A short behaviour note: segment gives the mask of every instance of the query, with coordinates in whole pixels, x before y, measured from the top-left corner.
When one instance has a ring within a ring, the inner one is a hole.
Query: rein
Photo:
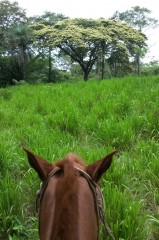
[[[115,239],[111,230],[107,223],[104,211],[104,201],[102,193],[100,188],[99,187],[86,172],[77,167],[74,168],[79,171],[79,172],[86,180],[87,181],[92,192],[94,197],[95,206],[96,210],[98,225],[98,230],[99,228],[99,221],[100,219],[102,223],[105,229],[105,230],[111,238],[112,240],[116,240]],[[60,169],[59,167],[56,167],[54,170],[49,173],[47,177],[43,183],[41,188],[37,191],[36,206],[36,210],[39,215],[39,211],[40,207],[45,191],[50,180]]]
[[[76,168],[80,173],[87,181],[93,194],[95,203],[97,216],[98,222],[98,227],[99,225],[99,218],[104,226],[105,230],[111,238],[112,240],[116,240],[115,239],[111,230],[108,224],[107,223],[104,210],[104,200],[103,195],[100,188],[99,187],[86,172],[76,167]]]

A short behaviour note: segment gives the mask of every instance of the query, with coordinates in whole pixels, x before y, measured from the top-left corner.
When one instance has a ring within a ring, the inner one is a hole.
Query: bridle
[[[99,229],[100,221],[100,219],[102,223],[105,229],[105,230],[111,238],[112,240],[116,240],[115,239],[111,230],[107,223],[104,210],[104,202],[103,195],[100,188],[99,187],[85,171],[77,167],[74,168],[81,174],[79,175],[83,176],[86,180],[91,190],[94,198],[95,207],[97,216],[98,228],[98,232],[99,234]],[[44,194],[48,184],[51,178],[61,171],[62,170],[58,167],[55,167],[48,175],[42,185],[40,189],[37,193],[36,204],[36,210],[38,213],[39,216],[39,211]],[[40,227],[40,224],[39,225]]]
[[[37,194],[36,201],[36,211],[38,214],[39,216],[39,210],[41,205],[42,199],[44,195],[45,191],[50,180],[56,173],[60,171],[60,168],[59,167],[55,167],[47,176],[42,185],[40,189],[40,190],[37,191],[36,196]]]

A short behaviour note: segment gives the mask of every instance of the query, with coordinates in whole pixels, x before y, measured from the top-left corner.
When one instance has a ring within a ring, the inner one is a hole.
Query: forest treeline
[[[25,10],[19,7],[18,3],[5,0],[0,2],[0,86],[6,86],[24,80],[28,82],[54,82],[67,81],[82,78],[87,81],[89,77],[103,79],[103,78],[120,77],[128,75],[155,75],[159,74],[159,61],[153,61],[147,64],[142,64],[142,60],[149,49],[146,43],[147,37],[143,33],[146,28],[152,28],[158,26],[158,21],[150,17],[151,11],[146,8],[136,6],[124,12],[115,12],[113,16],[108,19],[101,18],[99,19],[85,19],[79,18],[75,19],[71,19],[61,14],[46,12],[40,16],[27,17]]]

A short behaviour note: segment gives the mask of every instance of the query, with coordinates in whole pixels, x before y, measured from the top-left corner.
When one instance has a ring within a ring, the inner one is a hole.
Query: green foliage
[[[40,185],[37,174],[29,166],[25,155],[20,146],[26,146],[39,155],[50,161],[54,161],[62,158],[70,151],[78,154],[85,159],[88,164],[102,157],[115,148],[119,153],[100,185],[104,195],[107,220],[117,239],[131,240],[140,239],[151,239],[158,240],[159,226],[158,222],[159,216],[158,212],[159,198],[158,190],[159,146],[159,125],[158,121],[159,113],[158,109],[159,95],[159,77],[152,77],[115,79],[103,81],[91,81],[87,83],[80,81],[73,83],[26,85],[21,85],[0,90],[0,103],[1,107],[0,114],[1,133],[0,150],[0,239],[26,239],[33,240],[38,239],[38,230],[35,209],[35,202],[36,192]]]
[[[130,25],[139,28],[148,26],[153,27],[157,20],[148,17],[150,10],[145,8],[135,7],[129,12],[129,10],[124,13],[116,13],[115,20],[100,19],[96,20],[92,19],[70,19],[62,14],[53,13],[48,11],[39,16],[27,17],[24,9],[20,8],[17,2],[11,2],[7,0],[0,1],[0,85],[2,87],[13,84],[12,78],[17,81],[24,80],[30,82],[61,82],[65,80],[71,80],[75,77],[78,79],[83,77],[86,82],[90,76],[102,78],[121,77],[132,73],[135,65],[138,76],[140,72],[140,57],[143,57],[145,53],[145,35],[129,26]],[[129,63],[132,56],[134,57],[134,64]],[[115,21],[120,20],[127,22],[128,25],[123,22]],[[65,72],[65,70],[70,70],[70,74]],[[74,76],[70,76],[74,70]]]
[[[3,56],[1,57],[0,55],[0,70],[1,68],[0,75],[0,87],[2,87],[7,86],[12,84],[12,80],[13,78],[16,79],[20,79],[20,71],[18,63],[16,58],[11,56]]]
[[[124,11],[126,12],[120,12],[116,11],[113,16],[112,19],[115,19],[126,22],[131,26],[139,29],[142,30],[145,28],[150,27],[152,28],[157,26],[157,24],[158,20],[154,18],[150,18],[149,15],[151,12],[150,10],[144,7],[136,6],[134,7],[133,7],[129,10]]]
[[[0,76],[0,86],[10,84],[13,78],[19,80],[24,79],[25,75],[25,69],[27,61],[29,57],[29,45],[31,42],[31,31],[27,24],[27,18],[24,10],[19,7],[17,2],[10,3],[9,1],[5,0],[0,2],[0,34],[1,38],[0,47],[0,67],[1,71]]]
[[[148,9],[143,7],[144,8],[142,8],[138,6],[134,6],[136,7],[133,7],[129,10],[124,11],[126,12],[122,12],[116,11],[113,16],[112,19],[116,19],[116,20],[128,23],[131,26],[143,32],[144,29],[150,27],[148,28],[153,28],[158,26],[158,20],[154,18],[150,18],[149,15],[152,12]],[[132,52],[132,56],[134,56],[134,62],[136,66],[136,75],[140,76],[140,58],[143,58],[147,52],[148,51],[147,47],[139,45],[137,46],[130,46],[131,52]]]
[[[39,53],[40,56],[42,51],[43,55],[45,55],[45,58],[48,57],[48,64],[44,67],[47,68],[48,68],[48,72],[46,75],[46,82],[56,82],[55,77],[54,79],[52,75],[55,74],[55,71],[53,71],[53,56],[52,58],[53,47],[48,44],[49,39],[46,34],[46,36],[45,37],[38,39],[35,36],[33,46]],[[29,19],[30,24],[30,28],[36,30],[34,29],[41,29],[41,26],[45,27],[49,27],[53,26],[59,21],[61,21],[66,18],[63,14],[57,14],[49,12],[45,12],[42,16],[38,16],[32,17]]]
[[[7,0],[4,0],[0,2],[0,25],[1,29],[7,28],[5,29],[7,29],[11,28],[14,24],[18,22],[20,23],[25,21],[26,19],[26,14],[24,10],[19,7],[17,2],[15,2],[11,3],[11,2]]]
[[[159,61],[153,60],[155,61],[151,61],[150,63],[143,64],[141,67],[141,75],[145,76],[158,75],[159,75]]]
[[[1,39],[0,44],[0,48],[2,52],[5,52],[6,48],[6,40],[8,32],[11,30],[14,25],[18,23],[20,24],[26,22],[26,15],[24,10],[19,7],[17,2],[14,2],[12,3],[7,0],[4,0],[0,2],[0,33]]]
[[[27,18],[25,10],[21,9],[16,2],[11,3],[7,0],[0,2],[0,34],[1,38],[0,47],[0,86],[5,86],[12,83],[12,79],[20,80],[24,80],[31,82],[55,82],[64,80],[64,74],[59,70],[71,70],[73,64],[78,64],[81,69],[78,73],[77,78],[81,77],[81,72],[85,81],[91,74],[94,76],[94,72],[102,79],[105,77],[121,77],[129,74],[133,71],[130,62],[130,57],[134,56],[137,67],[137,71],[139,76],[139,57],[144,56],[145,52],[145,35],[126,24],[115,20],[97,19],[99,20],[87,19],[69,19],[62,14],[58,14],[46,11],[43,15]],[[150,11],[144,8],[134,7],[131,14],[139,23],[138,18],[148,25],[153,22],[154,19],[146,18],[145,14],[150,13]],[[130,24],[126,17],[129,16],[129,11],[121,18]],[[62,68],[59,61],[61,57],[64,66]],[[67,73],[65,79],[72,79]],[[117,16],[113,18],[120,20],[121,16]],[[42,63],[44,64],[38,71],[37,69]],[[38,72],[39,78],[35,79]],[[34,29],[34,35],[31,33]],[[32,63],[36,65],[31,66]]]
[[[108,65],[111,70],[111,76],[114,77],[122,77],[127,75],[131,73],[132,71],[131,66],[129,60],[129,54],[127,48],[125,47],[121,44],[117,44],[117,46],[113,48],[110,56],[107,60]]]
[[[120,43],[120,49],[123,48],[130,54],[128,46],[131,45],[131,46],[143,45],[145,40],[145,36],[131,27],[124,23],[113,20],[100,19],[96,20],[90,19],[66,19],[59,22],[52,26],[47,26],[43,24],[38,24],[34,26],[34,32],[37,39],[45,39],[45,44],[48,46],[57,47],[59,48],[72,59],[73,62],[77,62],[80,66],[84,74],[84,80],[87,80],[90,72],[93,66],[98,58],[100,52],[102,51],[104,55],[109,55],[112,48],[119,47],[119,41]]]

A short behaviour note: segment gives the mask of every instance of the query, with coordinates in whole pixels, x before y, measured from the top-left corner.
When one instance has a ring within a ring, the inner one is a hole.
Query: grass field
[[[55,161],[62,158],[69,152],[74,152],[90,163],[105,155],[114,149],[118,150],[118,156],[114,158],[112,166],[104,177],[101,186],[105,200],[107,220],[112,229],[116,239],[125,240],[159,240],[159,234],[159,77],[151,77],[147,78],[130,78],[95,81],[56,84],[15,86],[0,90],[0,239],[18,240],[25,239],[38,240],[38,227],[35,209],[35,195],[40,186],[40,182],[35,172],[28,166],[26,155],[20,146],[25,146],[32,151],[50,161]]]

